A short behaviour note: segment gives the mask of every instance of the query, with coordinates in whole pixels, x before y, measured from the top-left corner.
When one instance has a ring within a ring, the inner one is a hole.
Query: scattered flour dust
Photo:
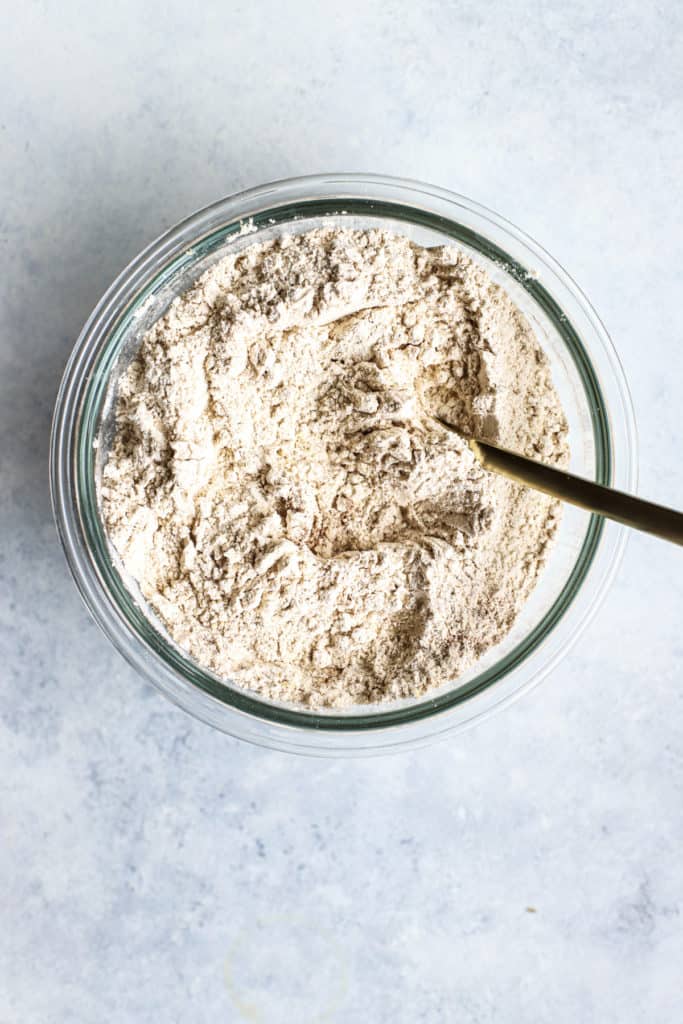
[[[427,409],[468,431],[558,465],[567,461],[566,423],[544,354],[520,311],[483,270],[455,247],[426,249],[385,231],[324,228],[252,246],[222,259],[173,304],[142,340],[138,355],[118,384],[115,439],[99,485],[105,527],[126,569],[174,638],[198,663],[269,699],[331,707],[417,696],[458,676],[508,632],[537,579],[559,518],[556,502],[483,471],[464,441],[446,432],[427,415]]]

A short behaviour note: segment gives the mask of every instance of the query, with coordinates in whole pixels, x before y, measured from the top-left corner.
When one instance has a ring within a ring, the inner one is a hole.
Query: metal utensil
[[[475,456],[485,469],[501,474],[517,483],[528,486],[592,512],[683,546],[683,513],[644,500],[620,491],[580,478],[561,469],[554,468],[477,438],[466,438]],[[458,429],[440,417],[434,416],[436,420],[450,432],[463,436]]]

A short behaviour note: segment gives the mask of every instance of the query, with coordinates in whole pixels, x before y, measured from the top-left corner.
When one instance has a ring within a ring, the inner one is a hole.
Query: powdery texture
[[[123,563],[176,642],[203,666],[267,697],[323,707],[417,696],[458,676],[508,632],[537,579],[558,518],[557,503],[482,470],[466,444],[433,422],[425,410],[436,412],[463,429],[554,464],[566,460],[566,424],[545,358],[521,312],[483,270],[456,248],[425,249],[388,232],[327,228],[258,245],[222,259],[151,328],[119,386],[116,435],[99,490],[104,522]]]

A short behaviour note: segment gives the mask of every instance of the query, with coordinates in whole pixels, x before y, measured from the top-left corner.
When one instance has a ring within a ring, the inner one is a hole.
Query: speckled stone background
[[[60,5],[28,2],[5,11],[1,78],[0,533],[0,1020],[2,1024],[212,1022],[426,1024],[670,1022],[681,1019],[683,784],[683,551],[633,535],[617,583],[580,645],[545,684],[513,708],[455,740],[418,752],[368,761],[311,761],[253,748],[192,722],[133,674],[91,623],[68,576],[52,523],[47,486],[47,445],[52,404],[65,359],[84,319],[118,270],[167,225],[221,195],[273,178],[330,169],[369,170],[418,177],[468,194],[520,224],[555,254],[588,293],[615,340],[632,387],[641,438],[641,493],[683,507],[683,313],[683,17],[679,3],[385,1],[89,4],[65,0]]]

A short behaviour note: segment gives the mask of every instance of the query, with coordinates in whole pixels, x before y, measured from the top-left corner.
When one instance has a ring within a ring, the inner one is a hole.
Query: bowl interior
[[[285,232],[305,232],[322,224],[357,228],[380,227],[406,236],[424,246],[458,244],[508,292],[527,317],[551,363],[553,378],[569,422],[572,472],[606,484],[611,478],[611,449],[608,412],[595,369],[574,325],[539,279],[538,268],[500,247],[498,241],[466,224],[403,204],[347,198],[314,200],[265,208],[246,222],[232,219],[222,223],[174,254],[139,284],[101,346],[84,395],[77,440],[77,492],[88,545],[99,575],[125,628],[133,632],[152,657],[161,658],[168,670],[215,699],[247,713],[274,722],[320,729],[370,728],[404,722],[462,703],[511,672],[544,642],[571,603],[587,575],[600,538],[602,521],[566,505],[558,534],[541,579],[510,633],[462,677],[423,699],[329,711],[312,711],[267,701],[200,668],[173,642],[107,541],[98,510],[97,483],[113,437],[117,379],[137,350],[141,337],[173,299],[224,255]]]

